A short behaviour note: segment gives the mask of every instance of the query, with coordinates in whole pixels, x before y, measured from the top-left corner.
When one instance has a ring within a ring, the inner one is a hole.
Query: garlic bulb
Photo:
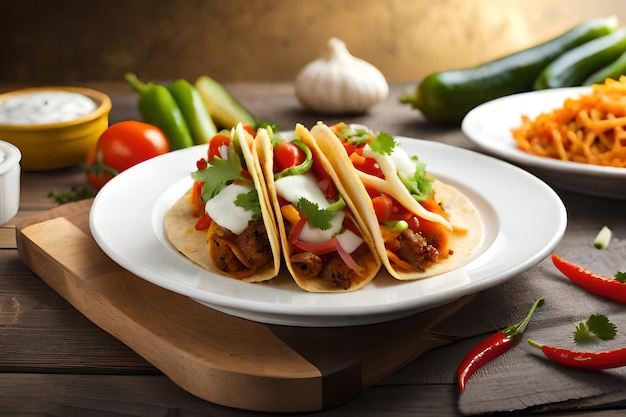
[[[304,107],[320,113],[335,114],[363,113],[369,108],[385,99],[389,93],[389,89],[386,79],[378,69],[364,60],[351,56],[344,42],[336,38],[331,38],[328,43],[329,49],[329,56],[314,60],[301,69],[295,81],[295,93],[298,100]]]

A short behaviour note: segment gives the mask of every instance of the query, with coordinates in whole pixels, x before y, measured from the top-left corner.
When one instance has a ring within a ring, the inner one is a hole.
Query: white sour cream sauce
[[[30,125],[63,122],[77,119],[90,113],[97,109],[97,105],[93,100],[86,96],[78,93],[59,91],[43,91],[28,93],[14,97],[0,103],[0,123],[14,125]]]
[[[319,208],[324,209],[330,205],[325,196],[317,184],[315,177],[310,172],[303,175],[286,176],[276,180],[275,186],[278,194],[291,203],[295,205],[301,197],[318,204]],[[358,248],[363,241],[360,237],[347,229],[341,232],[345,215],[344,211],[338,211],[331,221],[331,227],[325,230],[310,227],[309,223],[305,223],[299,239],[306,242],[315,243],[320,243],[328,241],[331,237],[335,236],[344,250],[348,253],[351,253]]]
[[[302,175],[285,176],[276,180],[275,185],[277,193],[286,200],[295,205],[302,196],[309,201],[318,204],[319,209],[325,209],[330,205],[322,191],[320,189],[314,177],[311,173],[306,173]],[[313,243],[321,243],[327,241],[334,235],[341,231],[344,218],[344,211],[339,211],[330,221],[331,227],[325,230],[311,227],[308,222],[304,225],[299,238],[303,241]]]
[[[205,210],[209,215],[213,221],[237,235],[241,234],[246,228],[250,220],[252,220],[252,212],[249,211],[235,204],[236,197],[241,194],[246,194],[253,189],[251,185],[233,184],[227,186],[205,204]]]

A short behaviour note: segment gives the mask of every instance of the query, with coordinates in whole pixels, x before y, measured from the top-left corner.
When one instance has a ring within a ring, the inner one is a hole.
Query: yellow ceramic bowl
[[[13,144],[18,147],[22,154],[21,166],[23,170],[39,171],[48,170],[72,166],[84,160],[88,152],[96,143],[101,134],[108,126],[108,119],[111,108],[111,100],[106,94],[92,89],[79,87],[42,87],[26,88],[5,93],[0,95],[0,106],[12,99],[26,94],[48,92],[65,92],[81,94],[93,100],[97,107],[88,114],[66,121],[26,124],[14,124],[0,123],[0,139]]]

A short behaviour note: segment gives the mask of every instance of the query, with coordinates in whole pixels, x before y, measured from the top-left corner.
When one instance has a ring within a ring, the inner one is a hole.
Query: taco
[[[197,163],[197,170],[191,174],[194,184],[166,213],[164,221],[165,234],[173,246],[185,256],[199,265],[212,271],[248,282],[266,281],[276,276],[280,267],[280,242],[277,234],[276,225],[263,184],[264,180],[253,159],[251,148],[254,142],[253,133],[240,124],[229,133],[221,132],[213,136],[209,144],[206,158],[201,158]]]
[[[359,216],[355,215],[354,208],[336,174],[306,128],[298,123],[295,130],[293,140],[286,140],[269,129],[258,129],[255,148],[265,180],[268,194],[275,213],[284,260],[293,278],[300,288],[310,292],[340,292],[357,290],[372,280],[382,265],[376,253],[372,238]]]
[[[311,133],[339,176],[349,196],[357,207],[357,212],[368,226],[383,264],[392,276],[401,280],[410,280],[424,278],[444,273],[460,267],[469,261],[479,246],[482,238],[482,224],[477,211],[469,199],[456,188],[438,180],[426,171],[425,165],[415,156],[407,155],[392,136],[382,132],[376,135],[365,126],[340,123],[330,127],[320,122],[311,129]]]

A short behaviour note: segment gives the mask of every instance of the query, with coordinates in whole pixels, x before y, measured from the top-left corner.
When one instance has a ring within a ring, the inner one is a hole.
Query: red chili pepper
[[[528,343],[532,346],[542,350],[543,354],[550,360],[556,363],[570,367],[594,370],[608,369],[626,366],[626,348],[596,352],[580,351],[540,344],[528,338]]]
[[[588,291],[607,298],[624,303],[626,303],[626,283],[620,281],[614,278],[598,274],[563,259],[556,254],[552,254],[551,259],[557,269],[572,281]]]
[[[522,337],[523,333],[533,314],[536,308],[543,305],[545,299],[541,298],[535,301],[535,302],[524,320],[511,326],[505,328],[493,334],[484,340],[470,351],[464,358],[461,363],[458,370],[457,377],[458,385],[461,392],[464,391],[467,382],[476,370],[497,357],[505,353],[518,344]]]

